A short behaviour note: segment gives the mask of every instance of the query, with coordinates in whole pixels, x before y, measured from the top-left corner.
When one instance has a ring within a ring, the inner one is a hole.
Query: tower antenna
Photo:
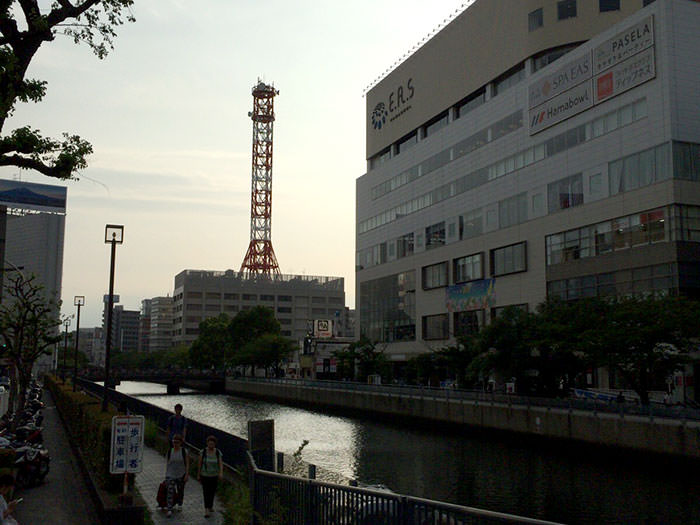
[[[252,92],[254,104],[253,111],[247,114],[253,121],[251,211],[250,238],[250,243],[241,267],[241,273],[270,276],[281,275],[271,241],[272,166],[273,148],[274,97],[279,94],[278,90],[258,79],[257,85],[252,88]]]

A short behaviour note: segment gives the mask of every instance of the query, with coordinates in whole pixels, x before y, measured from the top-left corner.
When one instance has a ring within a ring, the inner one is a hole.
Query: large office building
[[[4,302],[12,300],[5,287],[19,272],[27,279],[34,275],[34,283],[42,286],[45,299],[56,301],[56,314],[58,318],[62,283],[64,237],[67,193],[66,187],[11,180],[0,180],[0,301]],[[36,361],[34,372],[39,376],[49,371],[53,365],[53,356],[42,356]]]
[[[261,276],[229,270],[224,271],[184,270],[175,276],[173,312],[173,343],[191,344],[199,335],[199,323],[205,319],[223,314],[234,317],[241,311],[261,305],[272,309],[281,326],[281,334],[296,341],[301,341],[312,329],[313,319],[333,320],[337,312],[342,313],[345,306],[344,279],[339,277],[296,275],[285,275]]]
[[[684,293],[696,297],[700,289],[700,2],[690,0],[477,0],[367,93],[366,136],[367,173],[357,179],[356,284],[359,332],[382,344],[395,362],[449,344],[456,336],[474,331],[511,304],[532,310],[547,297],[573,298],[600,295]]]

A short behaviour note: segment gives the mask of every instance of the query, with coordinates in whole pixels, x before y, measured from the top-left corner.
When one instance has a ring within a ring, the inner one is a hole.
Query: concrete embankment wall
[[[283,402],[364,412],[373,415],[388,415],[532,435],[555,439],[573,440],[589,444],[618,447],[626,449],[700,459],[700,423],[679,420],[615,414],[577,410],[571,410],[474,401],[391,394],[382,392],[341,390],[314,387],[241,381],[227,377],[226,389],[228,393],[270,399]]]

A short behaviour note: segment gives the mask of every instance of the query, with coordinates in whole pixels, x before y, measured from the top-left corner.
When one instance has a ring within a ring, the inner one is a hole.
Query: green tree
[[[388,374],[388,362],[383,351],[377,349],[375,344],[370,341],[366,336],[362,336],[359,340],[350,344],[348,350],[354,353],[358,371],[358,380],[364,383],[369,375],[379,374],[386,378]]]
[[[266,333],[244,345],[240,352],[236,355],[236,364],[264,368],[266,378],[269,370],[274,370],[275,376],[279,375],[279,368],[284,359],[288,357],[295,349],[295,344],[289,339],[278,334]]]
[[[0,356],[11,360],[12,382],[10,392],[10,405],[16,411],[21,411],[24,407],[26,399],[25,394],[31,380],[31,373],[35,362],[40,356],[51,354],[55,344],[62,339],[58,329],[61,323],[59,317],[59,303],[46,298],[43,286],[37,282],[36,276],[25,277],[19,272],[6,279],[4,300],[0,306],[0,337],[2,344]]]
[[[588,353],[600,366],[604,365],[619,372],[628,384],[639,396],[642,404],[649,404],[649,392],[656,382],[662,383],[665,378],[688,361],[690,351],[697,347],[697,339],[700,335],[700,306],[696,302],[677,297],[668,297],[660,299],[627,297],[613,300],[607,304],[605,315],[597,325],[589,327],[585,334],[585,341],[588,346]]]
[[[478,344],[478,340],[476,334],[457,337],[456,345],[450,346],[440,349],[435,352],[435,359],[436,365],[445,368],[448,376],[453,377],[461,389],[475,383],[480,379],[470,368],[471,364],[477,356],[481,353]]]
[[[199,333],[198,338],[194,341],[189,350],[190,363],[194,366],[200,368],[209,368],[213,366],[216,368],[222,368],[230,356],[232,347],[230,326],[231,318],[227,315],[223,313],[218,316],[206,319],[199,324]]]
[[[531,341],[532,331],[532,316],[525,311],[516,307],[510,307],[503,310],[500,315],[489,324],[483,327],[477,336],[477,350],[468,367],[467,373],[474,377],[479,377],[485,379],[494,372],[499,374],[506,379],[515,378],[520,388],[528,389],[531,375],[527,372],[532,369],[533,362]]]
[[[268,307],[260,306],[256,306],[250,309],[241,311],[231,320],[229,325],[230,339],[233,353],[236,354],[242,350],[245,345],[266,334],[270,334],[279,335],[281,331],[280,325],[274,315],[274,311]],[[233,360],[237,360],[234,354]]]
[[[134,22],[130,9],[134,0],[57,0],[51,3],[50,9],[40,8],[39,0],[2,0],[0,4],[0,166],[11,166],[38,171],[44,175],[60,179],[69,179],[75,176],[76,171],[87,167],[87,156],[92,153],[92,146],[78,136],[64,133],[62,139],[54,139],[42,136],[39,131],[28,126],[20,127],[8,133],[3,132],[5,122],[13,113],[18,102],[40,102],[45,95],[47,83],[42,80],[25,78],[29,67],[40,47],[46,42],[53,41],[57,34],[67,35],[77,43],[86,43],[100,59],[104,58],[113,47],[113,40],[116,36],[116,28],[126,22]]]

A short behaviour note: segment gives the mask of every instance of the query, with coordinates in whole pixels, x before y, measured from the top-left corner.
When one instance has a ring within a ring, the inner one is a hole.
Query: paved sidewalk
[[[201,484],[195,479],[190,477],[185,487],[184,500],[182,511],[175,510],[171,518],[167,517],[165,511],[157,509],[156,497],[159,485],[163,481],[165,472],[165,458],[152,448],[144,447],[143,472],[136,475],[136,485],[148,506],[155,524],[172,524],[183,525],[206,524],[219,525],[223,524],[223,517],[220,512],[221,506],[220,502],[216,498],[212,517],[204,518],[203,492]]]
[[[43,399],[47,406],[43,409],[44,420],[43,425],[44,446],[49,450],[51,459],[50,470],[41,486],[16,491],[16,495],[25,498],[17,507],[16,518],[20,524],[63,525],[94,525],[99,523],[97,511],[89,494],[80,468],[70,446],[68,438],[50,392],[45,391]]]

